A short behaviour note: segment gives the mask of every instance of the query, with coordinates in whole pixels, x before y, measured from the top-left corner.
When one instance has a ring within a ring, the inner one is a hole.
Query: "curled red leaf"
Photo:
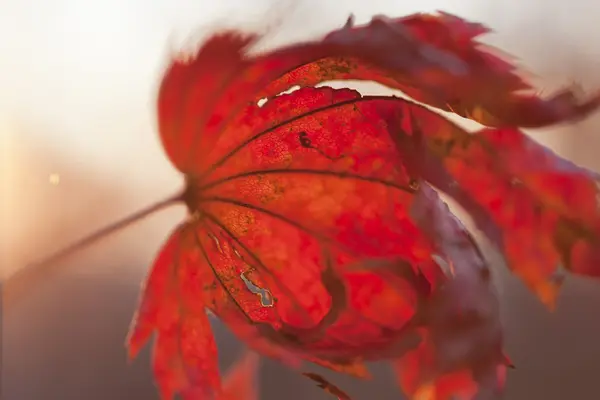
[[[352,22],[320,39],[252,55],[247,51],[261,38],[229,31],[212,36],[191,58],[174,61],[165,72],[158,95],[158,123],[161,140],[171,162],[185,176],[186,187],[182,196],[190,215],[163,248],[148,279],[130,341],[132,354],[156,331],[154,370],[164,398],[180,393],[185,399],[223,394],[216,364],[216,349],[205,311],[210,310],[255,351],[297,367],[305,360],[358,377],[368,377],[365,360],[386,360],[395,364],[403,390],[415,398],[445,399],[451,396],[493,398],[501,392],[506,367],[497,299],[491,285],[489,267],[474,241],[429,184],[455,197],[505,256],[511,268],[549,304],[555,295],[554,270],[558,261],[574,272],[597,276],[596,176],[563,161],[525,138],[514,126],[536,127],[581,118],[597,108],[600,97],[582,100],[567,91],[547,100],[539,98],[511,64],[474,40],[488,29],[441,12],[435,15],[418,14],[396,19],[376,17],[367,26],[355,27]],[[497,127],[469,133],[426,107],[392,96],[364,96],[353,90],[314,86],[337,79],[371,80],[402,91],[419,101]],[[575,198],[583,203],[581,211],[569,206]],[[284,95],[293,85],[301,88]]]

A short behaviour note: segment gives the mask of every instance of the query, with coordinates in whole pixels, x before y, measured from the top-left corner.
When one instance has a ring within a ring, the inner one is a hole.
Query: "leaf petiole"
[[[179,193],[175,195],[155,203],[132,214],[122,219],[97,230],[46,257],[39,261],[27,265],[8,277],[4,281],[4,297],[9,293],[18,292],[20,288],[24,289],[30,285],[31,281],[36,279],[35,276],[45,272],[48,267],[65,258],[126,227],[135,223],[156,212],[183,201],[183,193]]]

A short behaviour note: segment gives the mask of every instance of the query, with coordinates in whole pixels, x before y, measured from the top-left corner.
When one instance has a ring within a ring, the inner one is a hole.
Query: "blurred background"
[[[174,51],[191,37],[199,39],[220,27],[271,30],[270,45],[310,38],[342,25],[352,11],[360,24],[375,14],[398,15],[440,9],[486,23],[496,31],[484,40],[514,54],[533,72],[544,91],[575,82],[585,89],[600,88],[600,41],[596,30],[600,4],[582,0],[531,0],[526,3],[515,0],[459,0],[407,2],[396,0],[342,0],[331,2],[312,0],[221,0],[101,0],[0,0],[0,126],[1,150],[0,267],[4,277],[95,228],[173,193],[183,184],[162,153],[155,129],[154,102],[156,87],[165,63]],[[138,298],[139,286],[161,242],[184,213],[175,207],[140,223],[92,247],[30,280],[17,295],[5,299],[2,326],[2,400],[157,399],[150,372],[148,350],[131,365],[125,359],[124,338]],[[569,398],[600,398],[597,375],[600,370],[600,321],[596,316],[600,301],[600,284],[569,278],[555,313],[550,314],[497,262],[496,275],[502,297],[508,352],[518,368],[509,375],[507,400],[563,400]],[[581,164],[599,170],[600,118],[596,116],[582,123],[532,133],[539,140]],[[310,382],[267,361],[262,370],[262,400],[329,399]],[[378,379],[362,384],[337,376],[332,379],[358,399],[400,399],[388,369],[377,365]],[[216,322],[223,367],[236,359],[241,346]]]

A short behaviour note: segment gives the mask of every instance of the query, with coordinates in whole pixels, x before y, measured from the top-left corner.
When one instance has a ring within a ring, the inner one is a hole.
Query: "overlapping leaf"
[[[597,174],[576,166],[553,153],[514,128],[486,128],[469,134],[448,120],[425,109],[414,107],[404,115],[396,130],[397,147],[403,152],[404,165],[411,171],[419,171],[424,178],[456,199],[473,217],[478,226],[503,253],[509,265],[548,306],[553,307],[562,279],[561,266],[577,274],[596,277],[599,273],[600,211],[597,204],[599,192]]]
[[[430,298],[417,333],[421,340],[420,344],[394,363],[400,383],[406,392],[416,399],[451,399],[494,398],[502,393],[505,372],[509,362],[503,352],[502,329],[499,316],[499,306],[491,281],[491,273],[485,260],[470,235],[432,189],[424,184],[417,195],[418,200],[414,204],[412,214],[419,225],[437,243],[439,252],[446,255],[454,276]]]
[[[271,98],[294,86],[312,86],[325,81],[344,79],[358,79],[376,81],[395,89],[400,89],[420,101],[473,118],[479,116],[480,121],[488,124],[518,126],[541,126],[583,116],[597,107],[600,98],[596,97],[586,101],[578,100],[573,92],[566,91],[549,100],[543,100],[532,94],[518,94],[531,87],[515,74],[513,66],[487,51],[473,39],[485,31],[480,25],[469,23],[449,14],[433,15],[417,15],[396,19],[377,17],[367,26],[353,28],[351,19],[347,26],[328,35],[320,41],[301,43],[252,57],[245,54],[260,37],[228,31],[211,37],[193,58],[173,62],[167,71],[161,84],[158,102],[159,127],[165,150],[176,167],[187,174],[205,170],[215,159],[200,160],[194,159],[200,147],[209,148],[216,143],[231,122],[245,115],[248,104],[263,98]]]

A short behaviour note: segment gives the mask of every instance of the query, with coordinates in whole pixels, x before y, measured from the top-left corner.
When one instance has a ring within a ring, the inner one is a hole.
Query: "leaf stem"
[[[37,280],[36,275],[40,275],[47,274],[53,265],[59,261],[130,225],[135,223],[156,212],[183,201],[183,193],[179,193],[175,195],[155,203],[132,214],[122,219],[103,227],[59,250],[39,261],[27,265],[13,274],[5,278],[4,282],[0,282],[5,301],[9,301],[7,297],[14,297],[14,292],[18,292],[28,287],[30,282]]]

